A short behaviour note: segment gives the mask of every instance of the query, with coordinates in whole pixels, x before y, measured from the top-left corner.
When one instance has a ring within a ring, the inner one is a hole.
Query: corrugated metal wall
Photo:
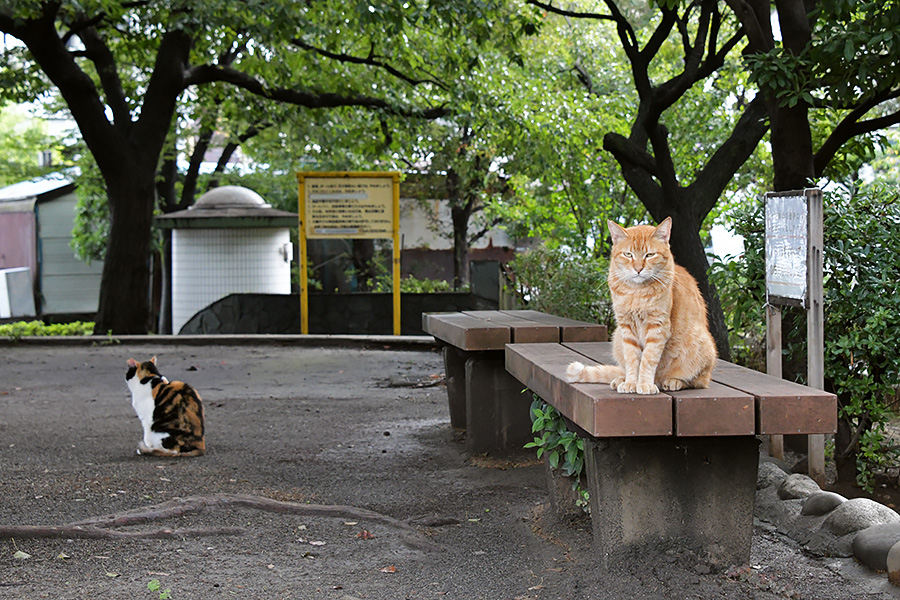
[[[73,193],[37,204],[38,232],[38,244],[40,256],[40,288],[42,296],[42,314],[91,313],[97,311],[103,262],[95,261],[89,265],[79,260],[71,249],[72,230],[75,214],[76,197]]]

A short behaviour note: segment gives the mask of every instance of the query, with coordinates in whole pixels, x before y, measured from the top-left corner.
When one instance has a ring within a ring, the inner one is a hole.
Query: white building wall
[[[452,222],[449,202],[445,200],[420,200],[412,198],[400,198],[400,232],[402,237],[403,248],[424,248],[434,250],[452,250]],[[494,228],[474,244],[471,248],[502,247],[512,246],[512,242],[504,229]],[[469,228],[470,233],[477,231],[482,225],[470,221]]]
[[[177,333],[186,322],[203,308],[232,293],[254,293],[287,294],[291,293],[290,263],[285,256],[285,249],[290,243],[289,231],[285,229],[258,228],[254,229],[173,229],[172,245],[172,330]]]

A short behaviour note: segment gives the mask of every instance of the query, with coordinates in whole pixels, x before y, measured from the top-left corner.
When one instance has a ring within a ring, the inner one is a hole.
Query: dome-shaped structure
[[[172,331],[177,333],[196,313],[225,296],[236,293],[289,294],[291,290],[290,267],[293,252],[290,240],[290,228],[298,225],[298,214],[274,209],[256,192],[239,186],[222,186],[202,195],[191,208],[159,217],[156,221],[161,228],[172,229],[172,272],[171,277]]]
[[[240,186],[229,186],[216,187],[202,195],[189,210],[218,210],[234,208],[271,208],[271,205],[266,203],[262,197],[254,191]]]

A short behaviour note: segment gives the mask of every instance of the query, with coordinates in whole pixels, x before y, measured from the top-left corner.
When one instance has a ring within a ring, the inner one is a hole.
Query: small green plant
[[[170,600],[172,596],[171,595],[171,590],[169,589],[161,590],[161,582],[157,579],[153,579],[147,583],[148,589],[152,592],[158,593],[159,600]]]
[[[84,336],[93,334],[94,322],[77,322],[54,324],[48,325],[38,319],[33,321],[22,321],[4,324],[0,324],[0,336],[6,337],[14,341],[18,341],[24,337],[39,336]]]
[[[564,474],[573,479],[572,488],[578,495],[576,502],[585,512],[589,512],[589,492],[581,486],[582,475],[584,470],[584,441],[568,429],[564,418],[556,409],[534,394],[534,399],[531,405],[532,432],[540,436],[526,444],[524,448],[536,448],[538,459],[546,455],[549,464],[552,469],[561,469]]]

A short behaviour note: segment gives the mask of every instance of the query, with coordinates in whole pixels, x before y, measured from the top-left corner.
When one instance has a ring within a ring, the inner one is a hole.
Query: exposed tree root
[[[221,507],[236,506],[269,512],[318,517],[329,517],[373,522],[399,529],[402,542],[412,548],[420,550],[437,550],[441,548],[426,538],[410,524],[370,510],[346,505],[329,505],[303,504],[276,500],[258,496],[231,494],[216,494],[210,495],[185,497],[146,507],[107,515],[59,526],[0,526],[0,539],[56,538],[73,539],[149,539],[199,537],[217,535],[240,535],[247,532],[242,528],[162,529],[151,531],[119,531],[112,528],[131,526],[200,512]]]

